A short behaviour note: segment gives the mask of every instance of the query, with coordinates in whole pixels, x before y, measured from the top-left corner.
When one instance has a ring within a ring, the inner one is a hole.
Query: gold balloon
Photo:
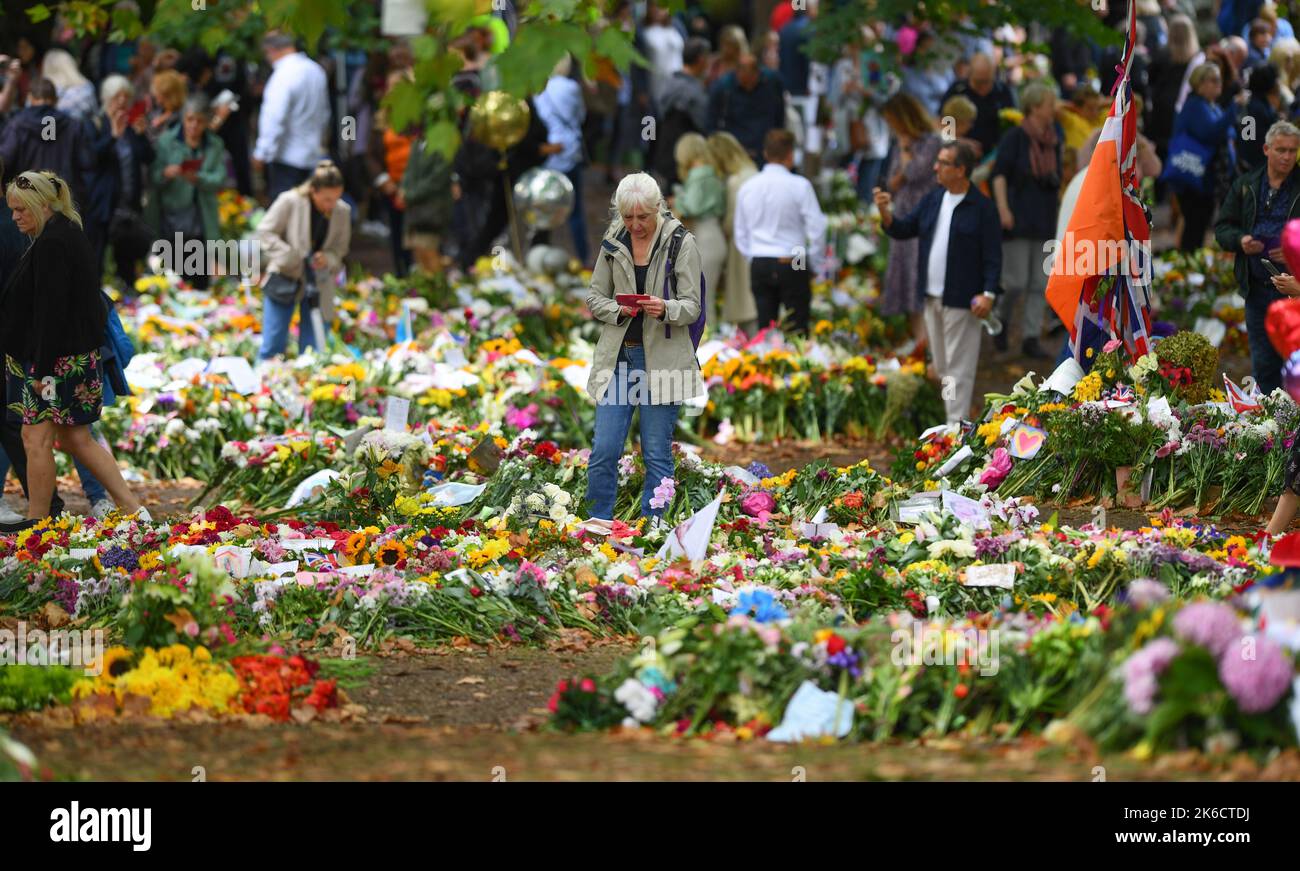
[[[480,96],[470,110],[470,129],[473,137],[493,148],[503,151],[518,143],[526,134],[530,119],[530,110],[526,101],[512,96],[502,91],[492,91]]]

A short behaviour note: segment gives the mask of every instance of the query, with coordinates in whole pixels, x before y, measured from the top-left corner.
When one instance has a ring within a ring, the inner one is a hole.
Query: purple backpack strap
[[[670,282],[672,289],[672,293],[675,298],[676,291],[675,260],[679,251],[680,245],[685,233],[684,227],[680,226],[673,231],[668,251],[663,291],[663,298],[665,302],[670,299],[669,292]],[[671,338],[671,325],[665,323],[665,338]]]

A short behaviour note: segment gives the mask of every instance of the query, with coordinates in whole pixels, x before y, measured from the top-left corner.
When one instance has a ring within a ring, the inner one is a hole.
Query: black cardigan
[[[107,314],[95,274],[93,249],[85,233],[64,215],[55,212],[47,221],[43,231],[26,251],[0,296],[0,350],[25,365],[35,363],[37,378],[52,374],[56,357],[97,351],[104,343]]]

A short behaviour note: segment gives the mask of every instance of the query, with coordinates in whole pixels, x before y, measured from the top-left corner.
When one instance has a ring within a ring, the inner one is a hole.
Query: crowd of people
[[[890,243],[877,306],[883,314],[910,316],[918,349],[928,349],[940,377],[951,379],[949,418],[968,416],[984,324],[997,352],[1008,352],[1013,334],[1024,357],[1047,360],[1065,331],[1045,304],[1047,250],[1064,232],[1113,97],[1120,49],[1091,43],[1065,27],[1005,25],[988,34],[925,19],[922,9],[896,20],[861,22],[862,38],[829,63],[809,52],[826,0],[739,3],[724,17],[695,2],[676,14],[650,0],[624,0],[592,26],[621,28],[649,64],[622,71],[598,58],[592,75],[565,56],[529,103],[528,130],[503,154],[477,138],[467,110],[461,117],[461,143],[452,158],[427,145],[421,124],[397,130],[384,103],[386,93],[415,74],[411,44],[399,37],[370,53],[303,44],[279,32],[264,36],[261,63],[139,40],[53,45],[31,32],[0,48],[0,176],[7,188],[35,172],[59,179],[79,215],[95,285],[109,273],[129,291],[157,240],[178,245],[220,237],[218,197],[226,189],[258,199],[267,211],[256,236],[265,257],[262,359],[288,353],[291,323],[298,317],[298,350],[319,344],[332,313],[332,286],[358,235],[387,239],[394,274],[467,272],[508,235],[507,192],[526,171],[541,167],[567,176],[576,196],[564,240],[584,266],[597,271],[617,257],[592,205],[636,175],[623,200],[656,216],[657,240],[668,225],[689,232],[705,329],[731,324],[751,335],[775,323],[794,335],[808,331],[812,276],[826,264],[826,224],[814,187],[823,168],[847,168],[864,205],[875,203]],[[1294,181],[1300,40],[1271,0],[1232,0],[1211,21],[1187,0],[1135,0],[1138,21],[1131,79],[1140,118],[1138,170],[1157,206],[1156,238],[1195,251],[1211,237],[1237,255],[1257,379],[1264,388],[1277,380],[1262,324],[1268,301],[1300,291],[1280,258],[1279,231],[1300,200]],[[451,84],[470,102],[500,82],[496,59],[518,34],[517,4],[502,1],[449,43],[461,62]],[[0,209],[0,287],[16,274],[30,238]],[[1128,6],[1120,1],[1093,9],[1105,26],[1124,31]],[[200,289],[219,265],[206,261],[183,276]],[[643,266],[632,244],[629,279]]]

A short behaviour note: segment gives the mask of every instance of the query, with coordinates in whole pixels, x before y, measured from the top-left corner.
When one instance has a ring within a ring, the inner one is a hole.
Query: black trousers
[[[21,424],[9,421],[6,414],[0,426],[0,443],[9,459],[12,470],[21,485],[25,495],[30,496],[27,481],[27,466],[25,450],[22,439]],[[51,497],[50,515],[62,514],[64,504],[56,488]],[[4,482],[0,479],[0,490]]]
[[[1182,252],[1194,252],[1204,246],[1206,233],[1211,226],[1216,204],[1212,194],[1206,194],[1196,191],[1183,191],[1178,194],[1179,205],[1184,219],[1184,227],[1179,247]]]
[[[793,263],[774,258],[756,257],[751,262],[751,285],[756,304],[759,329],[765,328],[778,318],[780,306],[784,305],[788,313],[790,333],[806,334],[809,326],[811,294],[811,272],[807,268],[795,269]]]

